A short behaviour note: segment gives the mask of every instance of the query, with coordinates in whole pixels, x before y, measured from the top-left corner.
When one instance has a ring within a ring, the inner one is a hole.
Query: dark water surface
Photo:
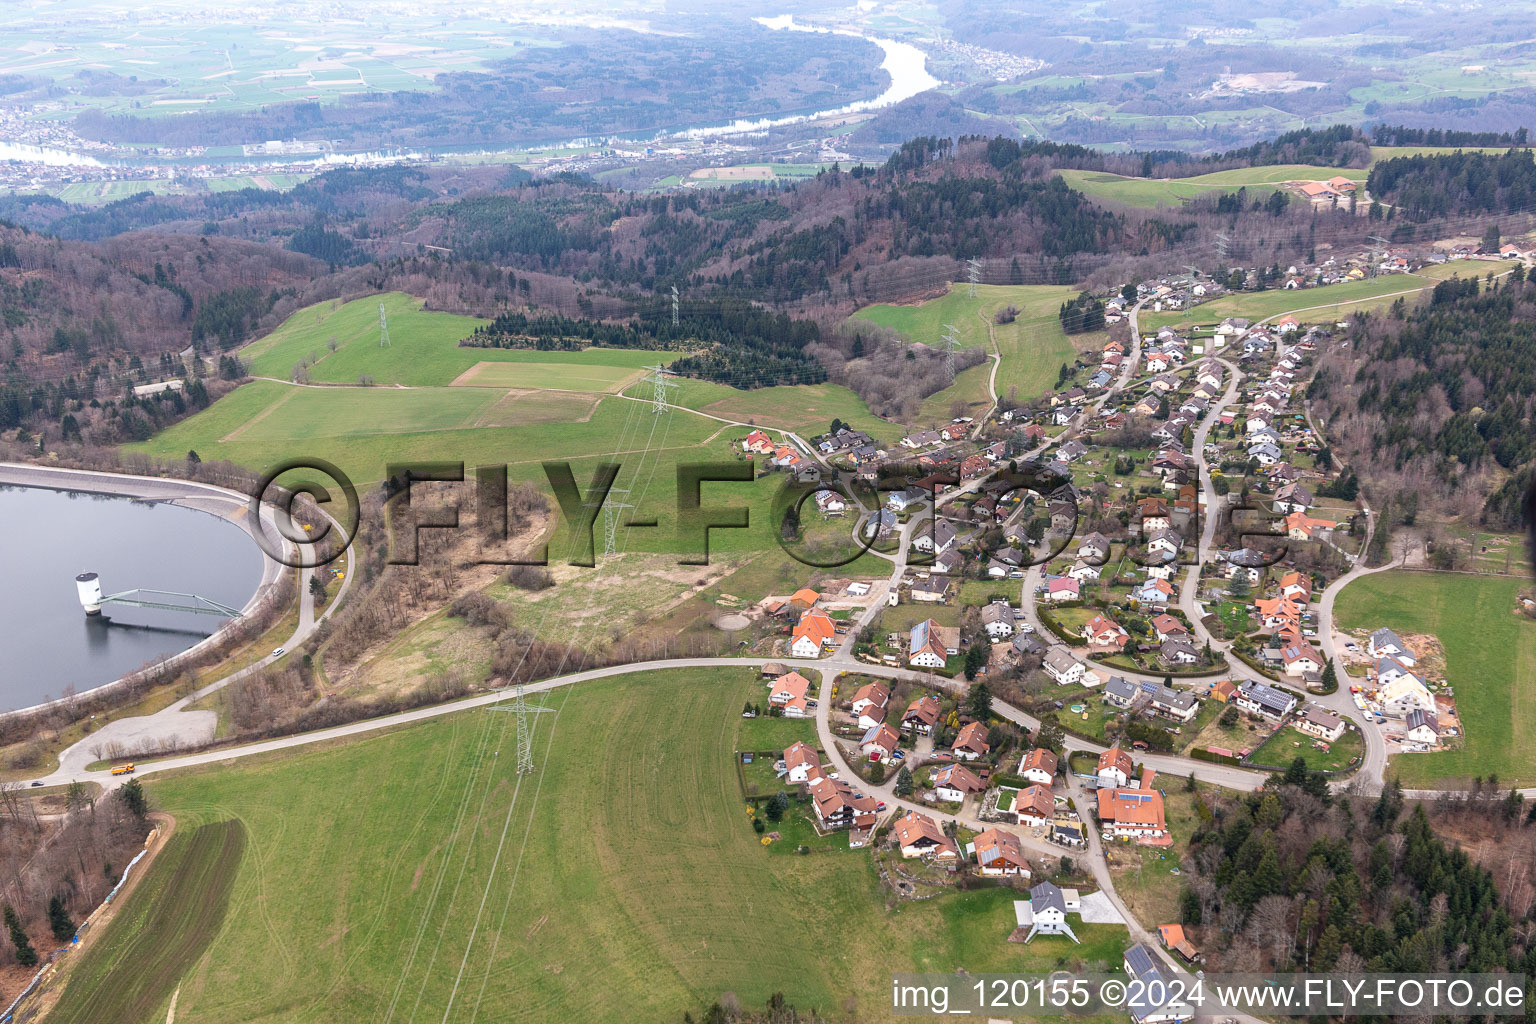
[[[140,588],[196,594],[235,608],[243,608],[261,583],[263,559],[254,541],[237,526],[202,511],[123,498],[26,488],[0,487],[0,711],[30,706],[63,695],[66,685],[80,692],[108,683],[153,659],[189,648],[223,624],[223,617],[107,604],[100,617],[88,619],[79,603],[74,576],[85,571],[97,572],[106,596]]]

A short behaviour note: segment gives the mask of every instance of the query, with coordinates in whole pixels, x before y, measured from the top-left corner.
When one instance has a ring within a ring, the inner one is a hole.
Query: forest
[[[1536,946],[1515,922],[1529,910],[1529,885],[1521,893],[1525,906],[1513,909],[1489,870],[1437,836],[1422,803],[1405,813],[1401,790],[1393,782],[1371,803],[1329,795],[1325,781],[1300,760],[1260,791],[1239,797],[1201,795],[1196,807],[1201,822],[1191,840],[1189,858],[1195,869],[1182,895],[1181,918],[1204,934],[1207,970],[1249,972],[1289,971],[1414,973],[1444,971],[1536,974]],[[1522,800],[1484,790],[1479,779],[1478,811],[1506,834],[1505,842],[1530,845]]]
[[[820,341],[820,327],[812,320],[795,320],[743,301],[730,299],[711,302],[691,302],[673,323],[669,303],[656,303],[625,324],[559,316],[532,316],[517,312],[503,313],[460,343],[470,347],[577,350],[588,346],[689,352],[669,365],[673,372],[747,389],[784,384],[815,384],[827,380],[827,370],[811,357],[808,347]]]
[[[1350,333],[1350,347],[1332,349],[1321,361],[1308,398],[1327,415],[1336,447],[1348,453],[1349,463],[1380,495],[1402,490],[1474,506],[1461,509],[1509,526],[1511,507],[1507,496],[1482,507],[1488,488],[1478,481],[1496,479],[1536,462],[1536,432],[1530,428],[1536,408],[1536,284],[1519,268],[1492,285],[1473,278],[1441,281],[1422,304],[1410,310],[1400,301],[1385,318],[1357,317]]]
[[[1400,157],[1380,162],[1371,169],[1366,185],[1372,195],[1390,202],[1400,214],[1419,222],[1452,214],[1491,214],[1528,212],[1536,195],[1536,162],[1528,151],[1511,149],[1499,155],[1457,151],[1449,154]]]

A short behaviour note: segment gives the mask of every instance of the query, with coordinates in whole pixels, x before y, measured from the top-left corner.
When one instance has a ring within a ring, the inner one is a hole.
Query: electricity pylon
[[[509,712],[516,715],[517,732],[518,761],[516,771],[518,775],[533,773],[535,767],[532,752],[532,729],[528,719],[529,714],[544,713],[554,713],[554,709],[535,705],[531,706],[526,702],[524,686],[520,683],[516,685],[511,703],[491,706],[488,710]]]
[[[385,304],[381,301],[379,306],[380,328],[380,347],[391,347],[387,324],[387,316]]]
[[[654,386],[653,397],[653,413],[660,414],[666,411],[668,404],[667,399],[668,389],[680,386],[668,377],[665,367],[660,365],[644,367],[651,372],[641,383],[650,383]]]
[[[982,262],[980,258],[967,259],[969,290],[969,298],[975,298],[977,294],[977,285],[981,282]]]
[[[954,325],[946,324],[946,332],[942,342],[946,349],[945,363],[947,380],[952,384],[955,378],[955,360],[954,353],[961,345],[957,335],[957,329]]]

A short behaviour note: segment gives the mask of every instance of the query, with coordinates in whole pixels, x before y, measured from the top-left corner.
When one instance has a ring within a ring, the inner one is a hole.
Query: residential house
[[[1080,599],[1079,581],[1068,577],[1058,577],[1046,582],[1046,594],[1047,600],[1052,602],[1075,601]]]
[[[1320,672],[1325,662],[1324,657],[1309,644],[1303,642],[1288,645],[1282,648],[1281,659],[1287,675],[1298,676],[1308,672]]]
[[[866,731],[859,743],[860,751],[871,760],[886,760],[900,748],[900,734],[888,724],[882,724]]]
[[[976,835],[971,845],[979,873],[985,876],[998,877],[1016,877],[1029,880],[1031,873],[1021,841],[1017,835],[993,827]]]
[[[929,735],[941,716],[941,704],[935,696],[925,695],[911,702],[902,718],[901,726],[904,731],[910,731],[918,735]]]
[[[860,727],[867,730],[884,722],[891,692],[884,683],[872,682],[861,687],[855,694],[851,706],[852,713],[857,716]]]
[[[1097,793],[1097,815],[1104,831],[1118,837],[1158,839],[1168,834],[1162,793],[1146,785],[1147,779],[1142,788],[1100,788]]]
[[[814,492],[814,500],[818,509],[825,518],[845,515],[847,508],[847,503],[841,495],[831,489],[823,489]]]
[[[1169,985],[1152,952],[1144,945],[1136,944],[1129,947],[1124,954],[1123,965],[1126,974],[1135,979],[1138,984],[1127,988],[1126,1008],[1134,1024],[1181,1024],[1194,1018],[1194,1009],[1182,1000],[1169,1001]]]
[[[811,685],[809,680],[797,672],[792,671],[776,679],[770,688],[770,704],[780,707],[785,718],[807,718],[810,712],[808,693]]]
[[[1382,628],[1372,633],[1367,642],[1367,650],[1373,658],[1390,657],[1405,665],[1411,667],[1416,665],[1416,656],[1401,638],[1390,629]]]
[[[825,645],[833,641],[835,634],[835,628],[832,620],[826,613],[818,609],[810,609],[802,614],[798,623],[792,633],[790,652],[793,656],[800,658],[816,658],[820,656]]]
[[[1312,594],[1312,578],[1297,571],[1292,571],[1282,577],[1280,583],[1281,593],[1285,597],[1304,604],[1309,602]]]
[[[792,783],[809,783],[820,779],[823,774],[818,753],[815,749],[801,741],[798,741],[782,752],[786,771],[785,780]]]
[[[1035,784],[1049,787],[1053,783],[1059,763],[1057,754],[1048,748],[1033,748],[1024,755],[1020,763],[1019,774]]]
[[[1016,793],[1014,800],[1014,809],[1018,824],[1033,827],[1043,827],[1049,823],[1054,815],[1054,799],[1049,785],[1033,784]]]
[[[1129,641],[1129,634],[1123,627],[1103,614],[1098,614],[1084,625],[1082,635],[1091,646],[1103,646],[1121,648]]]
[[[1198,712],[1198,701],[1193,693],[1168,687],[1160,687],[1151,695],[1150,706],[1155,713],[1179,722],[1187,722],[1194,718]]]
[[[1048,507],[1048,512],[1050,519],[1050,530],[1060,534],[1066,533],[1076,526],[1078,510],[1075,504],[1068,502],[1051,502]]]
[[[1100,789],[1110,789],[1125,786],[1134,773],[1134,764],[1130,754],[1115,745],[1100,755],[1097,768],[1097,782]]]
[[[1283,522],[1287,537],[1294,540],[1329,539],[1332,530],[1339,524],[1333,521],[1313,518],[1302,512],[1294,512],[1284,517]]]
[[[1256,461],[1262,466],[1272,466],[1279,462],[1283,455],[1282,450],[1272,443],[1266,440],[1251,447],[1248,451],[1249,458]],[[1305,535],[1297,539],[1309,539],[1309,535]]]
[[[940,769],[933,775],[933,786],[936,797],[942,801],[955,803],[962,802],[968,794],[982,792],[987,786],[971,769],[959,764],[952,764]]]
[[[932,492],[916,487],[909,487],[904,489],[890,492],[885,503],[886,507],[895,512],[901,512],[922,504],[932,497]]]
[[[954,546],[957,536],[957,532],[952,522],[945,517],[929,521],[928,528],[919,530],[910,543],[911,548],[924,553],[943,553]]]
[[[1021,656],[1028,655],[1043,656],[1048,649],[1046,643],[1033,633],[1020,631],[1012,639],[1012,646],[1015,653]]]
[[[1089,448],[1080,441],[1073,439],[1058,447],[1056,451],[1056,458],[1065,463],[1070,463],[1088,454]]]
[[[964,556],[955,550],[951,549],[935,556],[930,572],[948,575],[953,574],[959,570],[964,564]]]
[[[819,826],[823,831],[852,828],[863,829],[872,828],[877,818],[878,800],[855,789],[844,780],[822,777],[811,783],[809,788]]]
[[[1133,590],[1131,594],[1132,601],[1138,604],[1150,607],[1165,606],[1174,599],[1174,592],[1172,587],[1164,578],[1152,577],[1145,581]]]
[[[744,451],[755,454],[765,454],[773,452],[777,446],[766,433],[760,430],[752,430],[741,443]]]
[[[1167,664],[1172,666],[1191,665],[1198,663],[1201,658],[1201,653],[1191,643],[1184,639],[1171,639],[1162,643],[1159,648],[1159,656]]]
[[[936,821],[926,814],[912,810],[896,820],[893,827],[897,845],[904,858],[927,857],[937,860],[959,861],[961,854],[953,839],[943,833]]]
[[[1067,571],[1069,577],[1077,580],[1081,583],[1087,581],[1099,579],[1101,575],[1101,567],[1085,561],[1079,560],[1072,565]]]
[[[1103,701],[1107,704],[1124,709],[1128,709],[1140,699],[1141,693],[1140,687],[1120,677],[1116,676],[1111,678],[1106,684],[1103,693]]]
[[[1408,712],[1405,723],[1405,738],[1411,742],[1433,746],[1439,742],[1440,732],[1438,716],[1434,711],[1416,708]]]
[[[1293,710],[1298,703],[1297,698],[1277,688],[1250,680],[1243,680],[1231,702],[1250,711],[1276,718],[1282,718]]]
[[[987,740],[988,729],[985,723],[980,721],[973,721],[960,728],[952,747],[953,756],[959,759],[974,760],[984,757],[990,751],[990,745]]]
[[[1086,672],[1086,666],[1072,655],[1069,649],[1063,646],[1051,647],[1046,655],[1042,666],[1046,674],[1061,685],[1071,685],[1081,682]]]
[[[898,524],[898,518],[895,512],[888,508],[882,508],[870,514],[864,530],[866,537],[885,537],[894,532]]]
[[[1414,710],[1435,711],[1435,703],[1432,695],[1423,682],[1414,676],[1409,675],[1394,680],[1386,686],[1379,688],[1377,698],[1384,714],[1397,718],[1405,718]]]
[[[931,619],[926,619],[913,626],[910,634],[908,659],[911,666],[929,668],[943,668],[950,653],[947,649],[941,636],[939,624]]]
[[[1092,532],[1082,539],[1076,552],[1076,557],[1081,560],[1102,563],[1111,550],[1111,543],[1101,532]]]
[[[1147,543],[1146,547],[1148,560],[1164,562],[1174,562],[1183,546],[1183,538],[1179,533],[1171,529],[1161,529],[1153,533]]]
[[[1230,702],[1238,692],[1238,686],[1230,680],[1221,680],[1212,685],[1209,692],[1211,698],[1224,704]]]
[[[942,603],[946,601],[951,583],[945,579],[931,579],[925,580],[919,580],[913,583],[910,589],[910,594],[913,601],[920,603]]]
[[[1298,729],[1330,743],[1337,741],[1344,731],[1345,725],[1342,719],[1316,704],[1307,703],[1298,710],[1292,720],[1292,724]]]
[[[1180,620],[1169,614],[1163,613],[1152,618],[1150,624],[1160,642],[1166,641],[1171,639],[1187,637],[1189,631]]]
[[[1066,908],[1062,890],[1050,882],[1043,882],[1031,888],[1028,908],[1030,929],[1024,941],[1029,942],[1037,935],[1066,935],[1079,942],[1066,920]]]
[[[1006,601],[998,600],[988,604],[981,609],[980,617],[984,628],[991,640],[996,641],[1006,640],[1015,633],[1015,617],[1014,610]]]

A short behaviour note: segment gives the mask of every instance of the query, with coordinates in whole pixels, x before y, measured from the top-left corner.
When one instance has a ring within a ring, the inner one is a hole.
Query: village
[[[1188,964],[1198,961],[1198,930],[1135,913],[1105,894],[1124,865],[1177,856],[1181,837],[1168,806],[1223,770],[1302,773],[1343,782],[1374,757],[1442,749],[1460,738],[1453,691],[1431,637],[1405,641],[1385,623],[1365,637],[1335,632],[1323,596],[1362,566],[1372,531],[1370,515],[1302,399],[1320,351],[1340,342],[1345,324],[1279,315],[1260,323],[1229,316],[1198,331],[1134,330],[1139,315],[1179,294],[1174,282],[1145,282],[1104,303],[1111,330],[1096,359],[1081,356],[1054,391],[1026,404],[999,403],[985,418],[959,417],[886,443],[845,425],[811,442],[814,451],[758,428],[739,439],[742,455],[807,491],[803,527],[844,532],[859,551],[891,563],[888,578],[813,572],[795,594],[764,595],[753,609],[754,652],[767,656],[765,715],[816,720],[822,741],[773,751],[774,772],[817,837],[846,835],[849,849],[871,849],[897,894],[914,900],[969,876],[1021,889],[1014,940],[1072,933],[1069,920],[1121,922]],[[817,663],[837,671],[829,690],[814,684]]]

